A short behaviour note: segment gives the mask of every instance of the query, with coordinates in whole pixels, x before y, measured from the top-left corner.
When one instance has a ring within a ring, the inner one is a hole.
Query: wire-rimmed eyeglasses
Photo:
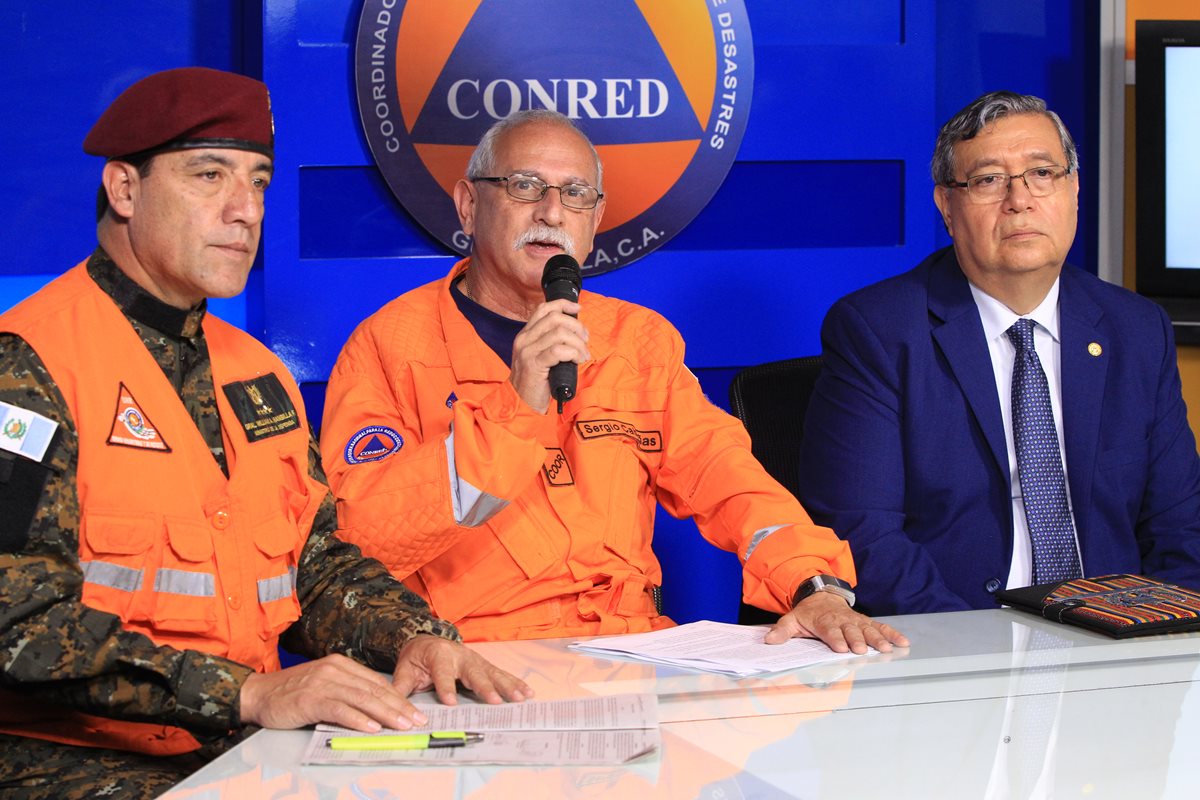
[[[480,181],[500,184],[504,184],[508,195],[521,202],[537,202],[543,199],[549,189],[557,189],[562,206],[578,210],[589,210],[595,208],[604,194],[594,187],[581,183],[569,183],[558,186],[547,183],[535,177],[517,173],[504,177],[477,177],[469,179],[474,182]]]
[[[1011,183],[1014,179],[1020,178],[1031,195],[1037,197],[1049,196],[1057,190],[1066,176],[1070,173],[1070,169],[1060,165],[1051,164],[1033,167],[1017,174],[995,173],[982,174],[968,177],[966,181],[949,181],[946,186],[953,188],[965,188],[970,199],[977,203],[992,203],[1002,201],[1008,194]]]

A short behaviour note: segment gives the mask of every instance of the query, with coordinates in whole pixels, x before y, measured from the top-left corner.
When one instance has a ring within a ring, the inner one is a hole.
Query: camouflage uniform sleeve
[[[144,635],[124,630],[117,616],[88,607],[82,601],[83,576],[78,557],[80,507],[76,484],[78,449],[77,432],[64,399],[37,354],[23,339],[10,334],[0,334],[0,400],[49,418],[60,425],[42,464],[4,452],[0,467],[0,509],[26,509],[21,519],[9,514],[0,531],[0,686],[36,698],[100,716],[177,725],[201,734],[225,732],[240,726],[239,692],[251,669],[229,660],[194,651],[160,647]]]
[[[380,671],[393,671],[400,645],[419,634],[429,634],[457,641],[462,639],[453,624],[432,616],[425,601],[395,579],[381,563],[363,556],[358,547],[338,538],[336,508],[333,495],[327,491],[301,556],[296,588],[302,608],[302,618],[289,629],[283,639],[284,646],[291,651],[312,657],[341,653]],[[309,472],[314,479],[327,486],[315,437],[309,437]]]

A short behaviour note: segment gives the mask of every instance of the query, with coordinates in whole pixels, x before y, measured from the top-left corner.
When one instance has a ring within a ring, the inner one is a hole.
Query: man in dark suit
[[[1075,235],[1079,185],[1076,147],[1060,119],[1038,98],[999,91],[978,98],[945,124],[939,135],[932,164],[935,203],[954,242],[910,271],[849,295],[831,308],[822,330],[825,366],[808,412],[801,464],[802,501],[814,518],[849,540],[859,571],[858,598],[872,615],[993,607],[1000,588],[1133,571],[1200,588],[1200,461],[1186,417],[1170,322],[1159,306],[1063,262]]]

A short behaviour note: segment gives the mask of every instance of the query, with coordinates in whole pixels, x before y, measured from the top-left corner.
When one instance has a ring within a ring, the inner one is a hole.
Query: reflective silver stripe
[[[453,512],[456,523],[469,527],[476,527],[481,525],[508,505],[509,501],[492,496],[476,488],[459,478],[456,470],[453,426],[446,440],[446,447]]]
[[[287,573],[273,577],[257,580],[257,595],[260,603],[266,603],[286,598],[294,594],[294,589],[296,578],[296,571],[294,567],[289,567]]]
[[[200,597],[215,597],[215,578],[213,574],[204,572],[196,572],[165,568],[159,568],[156,573],[154,587],[155,592]]]
[[[745,553],[745,560],[748,561],[757,546],[771,534],[776,531],[787,526],[785,525],[776,525],[765,528],[759,530],[754,533]]]
[[[86,581],[94,584],[127,592],[139,591],[142,587],[145,571],[107,562],[97,560],[80,562]]]

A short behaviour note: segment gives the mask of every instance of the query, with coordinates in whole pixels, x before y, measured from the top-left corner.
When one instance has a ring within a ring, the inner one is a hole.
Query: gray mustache
[[[514,242],[513,249],[518,250],[533,242],[544,242],[554,244],[569,253],[575,253],[573,238],[563,230],[543,225],[535,225],[518,236]]]

